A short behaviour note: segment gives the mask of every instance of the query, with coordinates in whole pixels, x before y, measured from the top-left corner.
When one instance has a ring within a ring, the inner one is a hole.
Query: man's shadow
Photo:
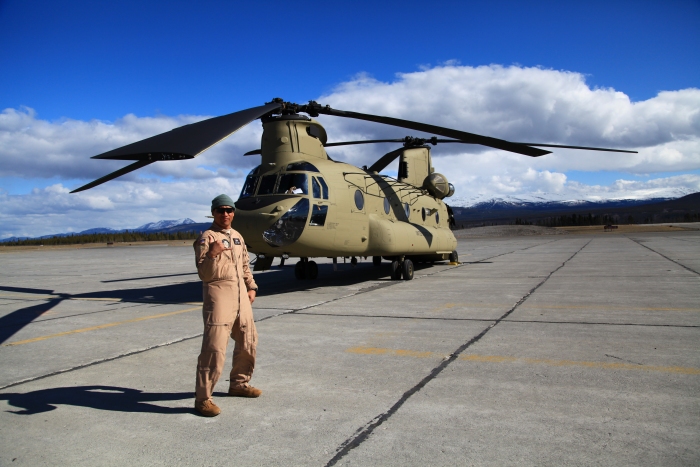
[[[149,402],[172,401],[194,398],[193,392],[177,393],[150,393],[128,388],[95,385],[44,389],[25,393],[0,393],[0,400],[7,400],[10,405],[24,410],[8,411],[20,415],[32,415],[51,411],[56,409],[58,405],[69,405],[104,410],[127,412],[136,412],[166,414],[176,414],[195,413],[193,408],[179,407],[165,407],[153,404]]]

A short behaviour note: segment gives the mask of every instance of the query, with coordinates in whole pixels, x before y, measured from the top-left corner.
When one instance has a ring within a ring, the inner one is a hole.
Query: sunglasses
[[[232,213],[236,210],[233,208],[217,208],[216,207],[215,212],[219,214],[228,213]]]

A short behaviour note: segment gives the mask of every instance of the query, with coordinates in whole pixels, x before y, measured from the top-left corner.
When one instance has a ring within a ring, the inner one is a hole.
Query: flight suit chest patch
[[[233,238],[233,241],[235,245],[239,245],[240,247],[241,243],[241,242],[239,238]]]
[[[223,245],[227,248],[230,248],[231,246],[231,245],[228,239],[223,239],[222,241]]]

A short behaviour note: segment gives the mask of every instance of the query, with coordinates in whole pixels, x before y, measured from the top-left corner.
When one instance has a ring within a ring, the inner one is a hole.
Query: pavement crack
[[[644,366],[642,365],[644,364],[636,362],[628,360],[619,357],[613,356],[615,355],[603,354],[607,357],[622,361],[628,363],[636,365]]]
[[[630,240],[647,249],[680,266],[689,271],[697,275],[700,275],[700,272],[696,271],[693,269],[677,261],[672,259],[665,255],[653,249],[639,241],[633,238],[628,237]]]
[[[344,457],[353,449],[361,445],[374,431],[378,427],[390,418],[415,394],[433,380],[454,361],[458,358],[460,354],[483,338],[487,333],[510,315],[550,278],[586,247],[592,241],[590,240],[552,271],[540,282],[524,295],[505,313],[475,336],[459,347],[437,366],[425,377],[421,381],[404,393],[400,399],[385,412],[378,415],[361,427],[349,438],[339,446],[334,457],[327,463],[326,467],[333,466]]]

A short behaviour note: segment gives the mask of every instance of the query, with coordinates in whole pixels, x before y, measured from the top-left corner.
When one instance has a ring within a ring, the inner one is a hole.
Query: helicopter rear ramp
[[[353,268],[341,260],[336,273],[330,261],[320,260],[317,281],[295,281],[291,265],[255,274],[262,293],[254,305],[259,335],[258,362],[252,383],[265,391],[259,399],[226,398],[227,380],[223,377],[214,396],[223,413],[212,420],[197,416],[192,409],[196,359],[201,345],[200,284],[194,271],[191,246],[118,247],[0,253],[0,465],[484,465],[600,464],[611,465],[698,465],[700,453],[700,231],[619,235],[564,235],[459,240],[460,266],[418,267],[413,281],[390,281],[388,262],[375,269],[369,259]]]

